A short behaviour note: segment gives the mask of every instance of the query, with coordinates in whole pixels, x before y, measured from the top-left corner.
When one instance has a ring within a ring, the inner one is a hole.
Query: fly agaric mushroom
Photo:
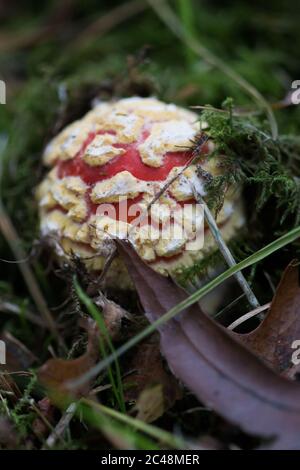
[[[179,238],[171,231],[163,231],[167,222],[176,230],[182,221],[178,216],[183,205],[196,206],[195,193],[205,196],[205,174],[216,175],[222,172],[218,157],[207,158],[213,149],[213,142],[209,141],[200,147],[198,156],[192,148],[192,141],[201,134],[197,114],[171,104],[166,104],[153,98],[132,97],[114,102],[100,102],[81,119],[69,125],[48,144],[43,155],[44,164],[52,168],[37,189],[41,223],[41,234],[52,240],[59,258],[67,259],[77,255],[90,271],[102,271],[109,256],[114,248],[113,238],[117,236],[129,239],[143,260],[148,263],[157,271],[165,275],[179,273],[199,260],[215,245],[210,231],[205,228],[204,248],[187,249],[203,220],[195,211],[187,217],[189,231]],[[243,213],[239,194],[228,191],[222,208],[218,216],[218,224],[224,239],[228,240],[243,223]],[[106,275],[107,284],[125,288],[131,284],[121,258],[115,257]],[[136,224],[137,209],[142,216],[140,225]],[[199,157],[196,163],[193,157]]]

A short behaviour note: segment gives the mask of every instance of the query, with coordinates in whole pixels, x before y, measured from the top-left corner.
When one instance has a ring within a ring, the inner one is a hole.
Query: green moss
[[[261,210],[272,200],[278,230],[288,218],[288,226],[295,226],[299,224],[300,218],[299,204],[300,200],[300,187],[299,183],[300,169],[299,163],[300,151],[300,140],[298,136],[292,136],[280,135],[276,141],[268,134],[263,121],[258,118],[237,116],[228,112],[223,112],[207,109],[202,113],[201,118],[208,123],[208,133],[215,143],[214,154],[221,155],[224,174],[215,178],[207,184],[209,206],[213,208],[219,207],[224,192],[230,184],[243,185],[245,189],[252,189],[251,212],[251,218],[258,218]]]

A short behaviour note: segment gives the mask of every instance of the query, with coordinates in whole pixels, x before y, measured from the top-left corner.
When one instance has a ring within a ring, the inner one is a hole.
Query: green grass
[[[157,445],[151,444],[142,437],[143,434],[152,438],[162,445],[166,445],[171,448],[178,449],[185,449],[189,448],[189,444],[182,438],[165,431],[155,426],[148,424],[112,409],[84,398],[79,403],[79,413],[83,411],[86,417],[89,412],[88,419],[89,421],[93,420],[102,430],[106,422],[111,426],[111,421],[106,419],[107,417],[111,418],[113,423],[118,423],[122,425],[121,430],[121,438],[129,435],[132,441],[137,443],[140,449],[148,448],[157,449]],[[145,447],[146,442],[149,447]]]
[[[96,306],[88,296],[84,292],[78,282],[74,275],[74,284],[76,292],[78,296],[81,301],[85,306],[88,312],[96,322],[99,328],[100,333],[99,338],[99,345],[101,354],[103,358],[107,357],[109,353],[114,354],[115,350],[104,320],[103,317]],[[124,399],[122,380],[120,366],[117,358],[114,362],[114,371],[110,365],[108,368],[108,373],[110,382],[117,402],[120,410],[124,413],[126,413],[126,407]]]

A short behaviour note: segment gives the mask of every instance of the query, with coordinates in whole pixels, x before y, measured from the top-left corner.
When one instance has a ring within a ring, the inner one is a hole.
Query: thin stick
[[[218,318],[230,309],[246,295],[243,293],[233,300],[223,308],[214,315],[213,316],[214,319],[216,319]]]
[[[192,50],[209,64],[217,68],[234,81],[250,95],[254,98],[257,103],[266,111],[269,121],[273,139],[277,139],[278,135],[278,129],[276,120],[272,108],[269,104],[257,89],[223,61],[216,56],[187,31],[184,28],[176,15],[164,0],[147,0],[158,16],[176,36],[188,46]]]
[[[271,304],[271,302],[268,303],[253,310],[240,317],[232,323],[227,327],[230,330],[234,330],[235,328],[243,323],[249,319],[257,315],[263,311],[269,308]]]
[[[149,212],[152,207],[166,191],[184,172],[188,168],[199,158],[199,155],[204,144],[208,141],[208,135],[203,135],[200,145],[198,146],[198,150],[196,154],[193,152],[191,157],[185,165],[181,168],[179,172],[172,177],[155,195],[146,208],[141,214],[136,221],[129,230],[129,235],[137,224],[141,224]]]
[[[77,407],[76,403],[71,403],[64,413],[51,434],[48,437],[46,441],[46,445],[43,449],[47,448],[51,448],[54,446],[58,439],[61,440],[64,433],[74,416],[76,412]]]
[[[229,267],[235,266],[236,262],[228,247],[225,242],[223,238],[212,214],[207,205],[203,199],[196,191],[194,185],[193,188],[194,196],[197,201],[203,205],[205,218],[209,226],[211,232],[217,244],[220,251],[226,262]],[[235,272],[234,276],[245,294],[246,295],[250,305],[254,308],[258,308],[260,305],[256,297],[252,291],[247,281],[241,271],[240,271],[236,273]]]

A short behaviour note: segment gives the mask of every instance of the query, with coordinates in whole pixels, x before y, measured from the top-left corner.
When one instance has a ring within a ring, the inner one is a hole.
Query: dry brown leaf
[[[151,422],[157,419],[168,409],[173,406],[176,400],[182,397],[181,390],[177,381],[167,369],[164,365],[160,351],[159,338],[157,335],[153,335],[139,345],[128,367],[129,370],[134,372],[125,378],[124,383],[128,387],[125,393],[125,400],[136,402],[135,410],[137,410],[139,419],[147,422]]]
[[[264,361],[271,367],[277,371],[291,377],[299,371],[299,365],[292,364],[292,357],[294,350],[292,346],[295,341],[300,340],[300,296],[299,273],[299,263],[295,259],[289,265],[284,272],[273,299],[268,313],[262,323],[253,331],[247,334],[241,334],[233,333],[236,337],[254,353]]]
[[[138,398],[135,407],[136,412],[137,410],[136,418],[145,422],[150,423],[154,421],[164,414],[165,410],[164,405],[164,395],[163,388],[162,384],[158,384],[145,388],[141,393]]]
[[[300,385],[276,374],[238,341],[224,328],[202,312],[196,304],[182,311],[174,318],[159,327],[162,351],[173,373],[184,382],[205,405],[210,407],[230,422],[241,428],[244,432],[261,437],[264,441],[261,447],[276,449],[300,449]],[[160,275],[140,260],[133,248],[127,242],[118,242],[119,251],[125,262],[137,289],[147,317],[151,323],[158,319],[167,311],[186,298],[185,292],[167,278]]]
[[[79,377],[96,363],[99,353],[99,331],[95,322],[90,317],[87,321],[88,337],[88,344],[86,353],[76,359],[68,360],[57,358],[48,360],[38,371],[38,377],[39,381],[43,386],[59,395],[70,392],[67,386],[68,382]],[[89,391],[90,383],[83,385],[76,390],[76,395],[82,396],[87,394]]]
[[[110,336],[113,341],[119,341],[122,337],[122,319],[132,320],[131,314],[124,309],[119,305],[112,301],[107,299],[102,293],[95,299],[95,304],[102,309],[103,313],[104,321],[108,332]]]

